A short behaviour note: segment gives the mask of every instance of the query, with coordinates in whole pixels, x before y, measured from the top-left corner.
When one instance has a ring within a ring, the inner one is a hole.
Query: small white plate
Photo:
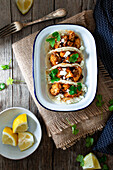
[[[40,143],[42,135],[42,132],[40,124],[38,120],[34,114],[28,110],[24,108],[18,107],[13,107],[5,110],[0,113],[0,154],[5,157],[10,159],[17,160],[22,159],[28,156],[34,152],[36,150]],[[18,146],[15,147],[13,146],[2,144],[2,132],[3,130],[6,126],[11,127],[12,127],[13,120],[19,115],[25,113],[27,114],[28,122],[29,129],[27,130],[30,132],[34,135],[35,141],[34,145],[30,148],[22,152],[19,150]]]
[[[36,37],[34,42],[33,51],[33,70],[34,88],[34,92],[37,100],[44,108],[55,111],[74,111],[82,109],[88,106],[93,100],[95,96],[97,87],[97,61],[96,48],[95,41],[92,35],[88,30],[81,26],[69,24],[57,24],[59,25],[54,25],[48,26],[39,32]],[[85,49],[83,52],[83,53],[85,57],[84,79],[84,83],[87,87],[88,90],[85,95],[85,98],[80,101],[80,102],[72,104],[67,104],[69,105],[63,104],[57,104],[50,100],[50,99],[47,94],[46,87],[46,77],[45,72],[46,68],[45,59],[46,54],[45,51],[45,42],[48,35],[56,31],[60,31],[58,30],[72,30],[78,33],[81,37],[82,38]]]

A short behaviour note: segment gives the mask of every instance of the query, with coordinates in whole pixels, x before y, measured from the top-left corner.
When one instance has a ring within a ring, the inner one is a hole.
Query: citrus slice
[[[16,0],[16,3],[18,8],[22,14],[26,14],[29,10],[31,7],[33,3],[33,0]]]
[[[2,133],[2,143],[4,144],[8,144],[13,146],[17,146],[18,138],[17,134],[14,134],[12,129],[9,127],[5,127]]]
[[[23,151],[31,147],[32,145],[33,147],[34,142],[34,138],[32,133],[28,132],[24,132],[22,133],[18,133],[18,145],[21,151]]]
[[[26,114],[22,114],[20,115],[14,119],[13,124],[13,133],[23,132],[27,131],[28,127],[27,120],[27,115]]]
[[[84,157],[84,164],[83,169],[91,170],[92,169],[101,169],[101,167],[97,158],[93,153],[90,153]]]

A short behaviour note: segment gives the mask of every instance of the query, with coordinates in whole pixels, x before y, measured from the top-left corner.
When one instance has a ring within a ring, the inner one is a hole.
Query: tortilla
[[[60,52],[70,52],[71,54],[76,53],[78,53],[80,58],[81,58],[81,62],[79,63],[82,68],[83,68],[84,64],[84,57],[81,51],[74,47],[63,47],[61,48],[57,48],[59,49],[52,50],[46,55],[46,59],[45,60],[47,69],[48,69],[52,67],[52,63],[50,61],[50,57],[51,55],[56,53],[60,54]],[[65,61],[65,63],[70,64],[69,62],[70,61]],[[59,57],[63,60],[61,62],[66,59],[64,58]],[[78,61],[74,62],[77,63],[77,62]],[[58,65],[60,63],[59,61]],[[72,63],[71,64],[75,64],[73,63]],[[69,54],[68,56],[70,56]]]
[[[87,91],[87,87],[83,84],[81,82],[82,86],[82,90],[81,88],[82,92],[83,93],[79,95],[81,96],[75,97],[70,98],[72,97],[65,97],[63,93],[61,91],[58,95],[54,96],[50,93],[50,90],[53,84],[47,84],[47,93],[49,98],[54,102],[58,104],[72,104],[76,103],[80,101],[84,98],[84,96]],[[77,87],[77,83],[66,81],[62,80],[62,82],[60,79],[59,83],[63,85],[63,84],[67,84]]]
[[[61,38],[61,40],[56,42],[58,43],[59,41],[59,45],[58,48],[62,47],[64,42],[63,43],[63,38],[61,37],[65,36],[69,36],[70,33],[69,32],[73,30],[58,30],[60,31],[55,31],[58,32]],[[78,48],[75,44],[75,43],[72,44],[74,45],[71,45],[73,47],[75,47],[82,50],[84,49],[83,44],[82,38],[81,38],[79,34],[73,31],[75,33],[75,37],[74,40],[78,38],[80,39],[80,45]],[[50,43],[46,41],[45,42],[45,48],[46,52],[48,52],[53,49],[55,49],[55,45],[54,47],[51,47]],[[52,33],[46,37],[46,40],[50,38],[52,38]],[[68,45],[65,45],[65,47],[70,47],[71,46],[70,45],[66,44]],[[69,40],[70,42],[74,42],[74,41]]]
[[[51,77],[50,75],[52,71],[53,70],[58,69],[55,71],[59,71],[58,72],[55,77],[59,78],[60,80],[64,80],[72,82],[82,82],[83,84],[83,73],[82,69],[79,64],[75,63],[76,64],[70,64],[63,63],[56,65],[52,67],[48,70],[46,71],[46,75],[48,83],[52,82],[51,81]],[[72,74],[71,76],[69,75]]]

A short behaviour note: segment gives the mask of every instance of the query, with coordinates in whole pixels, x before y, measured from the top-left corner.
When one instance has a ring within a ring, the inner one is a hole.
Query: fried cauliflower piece
[[[55,96],[60,93],[61,88],[61,84],[60,83],[57,83],[53,84],[50,90],[50,93],[54,96]]]

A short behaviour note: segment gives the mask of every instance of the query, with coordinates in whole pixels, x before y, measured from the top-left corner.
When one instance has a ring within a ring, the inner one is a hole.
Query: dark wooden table
[[[85,146],[85,139],[82,139],[78,142],[72,147],[64,151],[60,149],[56,149],[52,139],[47,136],[46,129],[43,121],[39,114],[37,109],[25,83],[21,83],[19,84],[15,84],[0,92],[0,111],[1,111],[9,107],[15,106],[19,106],[28,109],[35,114],[38,118],[40,122],[42,127],[43,135],[41,143],[38,149],[30,156],[22,160],[16,161],[11,160],[4,158],[0,155],[0,170],[79,170],[81,169],[79,165],[76,161],[76,157],[79,153],[85,155],[92,151],[92,148],[87,149]],[[0,28],[14,21],[27,22],[35,20],[49,13],[58,8],[62,7],[67,9],[68,13],[67,17],[72,16],[84,10],[93,9],[97,0],[34,0],[33,6],[29,12],[24,16],[19,12],[17,8],[14,0],[0,0]],[[48,25],[55,23],[62,20],[62,19],[58,20],[45,22],[29,27],[14,35],[1,39],[0,40],[0,64],[7,64],[12,57],[12,65],[10,70],[4,71],[0,71],[0,82],[5,82],[10,77],[19,80],[23,80],[23,77],[21,73],[17,63],[11,47],[13,43],[34,32]],[[107,163],[110,170],[113,170],[113,157],[107,155],[108,159]],[[92,136],[94,136],[96,142],[101,132],[99,132]],[[100,153],[95,153],[98,155]]]

